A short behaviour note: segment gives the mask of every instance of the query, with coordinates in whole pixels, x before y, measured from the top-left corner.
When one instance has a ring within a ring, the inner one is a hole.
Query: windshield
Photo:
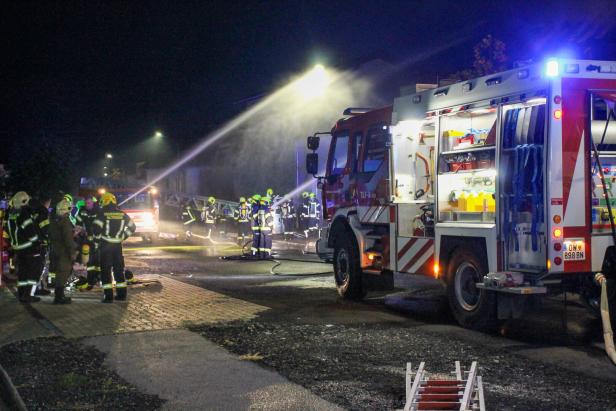
[[[121,210],[144,210],[153,208],[151,199],[149,193],[141,193],[136,196],[120,206]],[[119,205],[123,202],[132,195],[132,193],[123,193],[119,194],[115,194]]]

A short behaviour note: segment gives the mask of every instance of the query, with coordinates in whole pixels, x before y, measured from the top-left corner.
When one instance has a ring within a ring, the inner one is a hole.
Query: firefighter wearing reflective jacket
[[[239,205],[234,211],[234,219],[237,224],[237,240],[239,244],[243,245],[250,234],[251,230],[250,222],[251,218],[251,207],[246,201],[245,197],[240,197]]]
[[[109,303],[113,301],[113,295],[112,272],[116,283],[116,298],[119,300],[126,300],[127,296],[127,285],[124,272],[124,260],[122,252],[122,242],[132,235],[136,229],[135,225],[128,215],[118,208],[115,196],[110,193],[105,193],[101,198],[101,208],[93,222],[93,226],[95,231],[95,240],[99,242],[100,251],[101,273],[101,277],[104,294],[103,302]]]
[[[182,202],[182,212],[181,216],[183,225],[185,230],[185,234],[187,239],[192,236],[192,229],[194,225],[197,221],[194,210],[191,206],[191,202],[187,199]]]
[[[31,199],[29,205],[28,205],[31,210],[33,220],[38,231],[38,234],[41,241],[41,257],[44,266],[43,271],[41,274],[40,281],[37,289],[34,295],[49,295],[50,291],[46,288],[53,279],[48,279],[48,267],[46,267],[46,263],[49,251],[49,227],[50,223],[49,214],[49,209],[51,200],[47,199],[43,201],[36,199]]]
[[[25,303],[36,302],[41,300],[37,297],[32,296],[33,287],[35,287],[43,269],[43,261],[41,253],[41,241],[32,214],[31,210],[28,206],[31,197],[26,193],[22,191],[15,194],[10,201],[10,208],[7,220],[7,226],[6,228],[11,246],[16,256],[18,279],[18,297],[20,302]]]
[[[99,212],[99,208],[96,199],[92,197],[85,200],[84,206],[80,207],[76,217],[76,224],[84,229],[85,239],[82,245],[82,257],[87,268],[87,281],[77,284],[77,288],[83,290],[89,290],[93,288],[100,279],[100,251],[98,246],[98,242],[94,241],[94,222]]]
[[[321,211],[320,208],[320,204],[316,201],[316,197],[315,193],[310,193],[308,197],[308,201],[303,204],[303,208],[302,217],[307,223],[306,228],[305,226],[304,231],[306,238],[316,235],[318,235],[320,216]]]
[[[210,239],[211,235],[214,230],[216,222],[217,212],[216,201],[214,197],[209,197],[206,205],[203,207],[201,215],[202,220],[205,226],[205,230],[206,238]]]
[[[292,201],[288,200],[281,205],[281,214],[284,230],[283,228],[284,235],[286,240],[291,239],[295,231],[295,227],[296,215],[295,207]]]
[[[270,199],[267,197],[260,197],[253,207],[253,245],[251,249],[253,255],[261,259],[267,259],[271,257],[272,241],[273,216],[271,214],[269,206]]]
[[[64,296],[65,285],[72,271],[73,262],[76,254],[76,244],[73,239],[73,227],[70,221],[69,215],[71,210],[70,204],[64,199],[57,204],[55,214],[51,217],[51,221],[49,227],[49,238],[51,247],[50,258],[50,263],[53,268],[56,275],[54,304],[66,304],[71,303],[71,298]]]

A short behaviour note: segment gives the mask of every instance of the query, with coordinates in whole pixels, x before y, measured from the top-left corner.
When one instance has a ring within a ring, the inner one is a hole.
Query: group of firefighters
[[[73,265],[76,260],[86,265],[87,277],[75,280],[75,285],[82,289],[92,289],[100,281],[104,296],[102,302],[109,303],[114,302],[114,287],[116,291],[115,300],[127,300],[127,286],[122,248],[122,242],[132,235],[136,228],[130,217],[119,208],[115,196],[108,192],[101,195],[99,199],[95,197],[86,198],[75,203],[71,195],[59,193],[52,206],[52,199],[40,200],[32,199],[26,192],[21,191],[13,195],[2,211],[2,237],[9,245],[17,274],[18,300],[23,303],[31,303],[40,301],[39,295],[47,295],[51,293],[47,288],[54,288],[54,304],[67,304],[72,301],[65,293],[65,288],[69,279],[74,278]]]
[[[274,234],[275,220],[279,221],[278,233],[288,240],[297,235],[302,235],[306,238],[318,237],[321,213],[321,206],[313,192],[302,192],[302,206],[297,208],[293,201],[276,195],[270,187],[265,195],[255,194],[249,197],[240,197],[239,204],[228,217],[232,218],[237,234],[238,244],[245,245],[250,237],[252,237],[251,255],[257,258],[270,258],[272,248],[272,235]],[[205,228],[205,238],[210,239],[219,225],[218,233],[226,233],[229,229],[228,221],[223,222],[226,216],[220,213],[215,197],[209,197],[206,204],[201,208],[199,216],[198,209],[188,199],[184,199],[180,206],[179,216],[184,226],[187,239],[192,237],[196,227],[200,222]]]

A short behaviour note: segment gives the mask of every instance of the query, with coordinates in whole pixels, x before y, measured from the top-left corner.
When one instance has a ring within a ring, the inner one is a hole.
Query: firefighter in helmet
[[[260,259],[267,259],[271,257],[272,239],[273,218],[270,211],[269,204],[271,200],[269,197],[259,197],[255,199],[255,204],[253,207],[253,245],[251,249],[253,255]]]
[[[83,290],[90,290],[97,284],[100,279],[100,251],[98,247],[98,243],[94,241],[94,230],[93,223],[98,213],[99,208],[95,197],[90,197],[85,199],[84,204],[80,209],[76,216],[77,224],[83,228],[83,233],[84,241],[82,245],[82,256],[85,261],[87,269],[87,281],[77,284],[77,288]]]
[[[217,213],[216,199],[214,197],[210,196],[207,201],[207,204],[203,207],[201,215],[202,220],[205,226],[206,238],[211,239],[211,235],[215,228]]]
[[[112,277],[116,282],[116,300],[126,300],[127,296],[127,285],[124,272],[124,260],[122,252],[122,242],[132,235],[135,231],[136,227],[132,219],[117,206],[117,201],[114,195],[107,192],[101,196],[101,208],[93,222],[95,238],[99,243],[100,251],[101,277],[104,294],[103,302],[110,303],[114,301]]]
[[[283,231],[286,241],[292,238],[295,231],[296,212],[294,204],[291,200],[286,200],[280,207],[281,211],[281,215],[283,226]]]
[[[6,228],[11,246],[14,252],[16,257],[18,277],[18,297],[20,302],[25,303],[37,302],[41,299],[32,295],[33,287],[36,287],[39,278],[42,272],[43,266],[43,261],[41,251],[41,240],[30,209],[28,205],[30,197],[26,192],[20,191],[15,194],[10,201],[10,207],[8,215]]]
[[[77,246],[73,239],[73,227],[70,221],[69,216],[71,209],[69,202],[64,199],[56,205],[56,212],[51,218],[49,229],[49,238],[51,247],[50,258],[50,263],[53,268],[56,275],[55,284],[55,289],[54,304],[66,304],[71,303],[70,297],[65,297],[64,292],[66,283],[71,273]]]
[[[193,208],[191,207],[191,203],[189,199],[185,198],[182,202],[180,206],[181,210],[181,217],[185,232],[186,240],[192,236],[192,229],[197,220],[196,216],[195,216]]]
[[[251,206],[247,202],[245,197],[240,197],[239,201],[239,205],[234,211],[234,218],[237,223],[237,240],[240,245],[244,245],[246,238],[250,235],[251,229],[250,225],[251,215]]]
[[[316,194],[312,191],[308,196],[308,201],[305,202],[303,206],[303,215],[307,221],[307,225],[304,229],[305,236],[308,238],[314,236],[318,236],[318,232],[320,223],[320,205],[316,199]]]
[[[38,231],[38,234],[41,241],[41,257],[45,267],[48,255],[49,243],[49,226],[50,222],[49,215],[49,210],[51,199],[48,197],[45,198],[37,199],[31,199],[28,205],[31,211],[33,220]],[[34,295],[49,295],[50,291],[45,287],[50,284],[47,278],[47,270],[44,268],[39,285]]]

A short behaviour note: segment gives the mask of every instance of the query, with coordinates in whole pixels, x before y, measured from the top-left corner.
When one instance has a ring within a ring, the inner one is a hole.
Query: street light
[[[107,153],[106,156],[107,159],[112,159],[113,157],[111,153]]]
[[[154,135],[154,137],[158,138],[162,138],[164,136],[162,132],[160,131],[156,131]]]
[[[324,93],[331,81],[330,76],[324,66],[320,64],[316,64],[312,70],[296,81],[295,86],[296,91],[305,99],[309,100],[320,96]]]

